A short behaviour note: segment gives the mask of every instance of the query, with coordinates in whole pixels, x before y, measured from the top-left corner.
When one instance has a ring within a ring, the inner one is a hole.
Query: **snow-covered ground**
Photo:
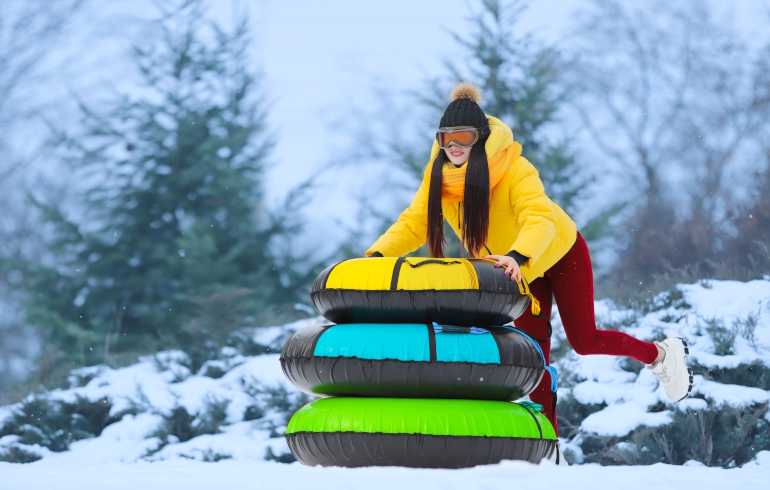
[[[210,488],[214,486],[276,488],[312,487],[327,488],[489,488],[493,486],[568,485],[572,488],[595,488],[598,481],[607,488],[727,488],[766,484],[770,475],[770,451],[759,452],[755,460],[735,469],[709,468],[692,460],[684,466],[669,465],[605,467],[594,464],[573,465],[569,468],[513,462],[456,471],[391,468],[344,469],[303,467],[299,463],[285,464],[264,460],[267,453],[278,457],[289,452],[282,435],[283,413],[267,411],[252,420],[243,421],[248,408],[263,402],[266,388],[295,391],[282,375],[277,353],[245,357],[231,348],[225,348],[221,360],[208,362],[195,374],[188,369],[184,352],[165,352],[140,359],[136,364],[118,370],[100,366],[73,371],[71,389],[51,391],[49,399],[73,403],[79,398],[95,402],[106,398],[112,404],[110,415],[132,411],[104,429],[100,436],[70,443],[68,451],[54,452],[39,445],[22,445],[18,434],[0,438],[0,454],[14,446],[43,458],[30,464],[0,463],[0,489],[33,488],[159,488]],[[770,367],[770,280],[746,282],[714,281],[679,286],[684,297],[667,304],[665,296],[646,314],[621,309],[604,300],[596,303],[597,315],[604,324],[614,323],[637,337],[649,339],[678,335],[689,341],[691,361],[705,367],[731,368],[757,361]],[[706,408],[707,403],[737,407],[770,401],[770,392],[759,388],[724,384],[695,375],[694,396],[677,405],[668,404],[655,378],[643,368],[638,374],[623,367],[621,359],[607,356],[580,357],[571,352],[558,362],[561,375],[560,398],[571,395],[580,403],[607,405],[583,420],[575,437],[562,443],[581,462],[580,439],[588,434],[622,437],[641,426],[664,426],[672,421],[675,410]],[[183,442],[158,430],[174,409],[183,406],[190,415],[204,412],[212,403],[228,401],[220,433],[200,435]],[[253,340],[276,351],[292,331],[320,321],[316,318],[260,330]],[[752,317],[753,329],[736,331],[731,349],[720,351],[708,331],[709,325],[722,324],[729,330],[736,321]],[[0,407],[0,427],[10,419],[18,406]],[[224,374],[217,378],[204,375],[213,368]],[[554,349],[566,339],[558,329]]]
[[[302,489],[327,490],[365,489],[369,490],[418,489],[422,490],[515,489],[560,488],[578,490],[612,489],[639,490],[765,488],[770,477],[770,452],[764,451],[755,461],[741,468],[729,470],[696,466],[673,466],[660,464],[651,466],[607,467],[592,465],[564,467],[543,464],[539,466],[518,462],[504,462],[498,465],[458,470],[422,470],[402,468],[366,468],[356,469],[305,467],[296,462],[289,465],[248,460],[229,460],[218,463],[206,463],[178,460],[157,463],[60,465],[41,462],[28,465],[0,464],[0,486],[3,490],[34,489],[78,490],[96,488],[107,488],[111,490],[230,489]]]

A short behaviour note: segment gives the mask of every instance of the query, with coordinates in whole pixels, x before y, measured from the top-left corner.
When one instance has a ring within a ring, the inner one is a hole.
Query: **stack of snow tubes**
[[[556,433],[539,406],[530,402],[510,403],[532,392],[549,369],[555,392],[555,373],[546,365],[539,345],[524,333],[506,325],[530,307],[530,297],[489,260],[405,258],[350,259],[328,267],[315,280],[310,297],[319,313],[335,324],[308,327],[295,333],[284,345],[280,359],[284,374],[295,386],[307,393],[322,397],[299,410],[290,421],[285,436],[292,453],[302,464],[332,466],[400,466],[434,468],[458,468],[497,463],[506,458],[534,462],[552,456],[557,446]]]

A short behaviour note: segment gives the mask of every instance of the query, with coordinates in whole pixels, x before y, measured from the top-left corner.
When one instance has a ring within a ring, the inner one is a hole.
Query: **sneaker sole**
[[[689,384],[687,392],[684,396],[674,403],[677,403],[683,400],[689,396],[692,390],[693,386],[693,372],[688,366],[687,369],[689,376]],[[685,361],[688,354],[689,356],[689,351],[687,342],[682,338],[677,338],[682,341],[684,347]]]

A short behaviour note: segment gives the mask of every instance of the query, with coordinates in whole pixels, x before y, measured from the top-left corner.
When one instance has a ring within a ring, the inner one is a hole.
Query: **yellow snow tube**
[[[504,274],[504,268],[496,268],[492,260],[451,258],[443,259],[408,257],[378,257],[346,260],[333,265],[322,271],[313,284],[311,296],[314,305],[321,315],[336,323],[437,323],[462,326],[492,326],[507,323],[519,317],[529,305],[526,284],[519,285]]]

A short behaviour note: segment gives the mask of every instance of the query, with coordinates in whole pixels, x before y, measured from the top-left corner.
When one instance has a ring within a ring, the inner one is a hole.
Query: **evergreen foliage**
[[[264,459],[270,461],[275,461],[279,463],[290,464],[297,461],[293,454],[291,452],[278,455],[274,454],[271,447],[268,447],[265,455]]]
[[[513,131],[514,137],[522,146],[522,154],[537,168],[549,196],[569,212],[575,210],[575,202],[590,180],[579,168],[567,139],[554,141],[547,132],[559,122],[559,112],[569,95],[560,79],[560,71],[567,67],[558,52],[552,48],[540,45],[529,35],[520,35],[516,20],[527,7],[524,1],[483,0],[480,11],[470,18],[471,29],[469,35],[452,34],[459,48],[456,57],[471,61],[459,65],[454,58],[445,63],[452,84],[467,78],[480,85],[484,98],[481,106],[487,114],[503,120]],[[446,106],[446,98],[442,92],[442,97],[432,103],[441,110]],[[432,82],[435,87],[442,86],[442,80],[437,79]],[[467,74],[456,68],[468,64]]]
[[[628,204],[622,220],[616,220],[613,236],[618,255],[609,276],[622,287],[648,282],[669,269],[698,265],[707,277],[725,279],[738,276],[742,280],[761,278],[770,268],[767,252],[770,209],[766,195],[770,174],[767,149],[770,73],[767,62],[767,47],[757,48],[734,23],[724,18],[719,5],[695,0],[655,0],[643,3],[624,2],[620,0],[593,0],[582,7],[570,45],[576,57],[570,75],[575,92],[574,105],[590,140],[585,150],[597,153],[592,158],[599,161],[608,174],[624,175],[624,183],[612,193],[614,202]]]
[[[13,446],[0,453],[0,462],[5,462],[19,464],[31,463],[40,460],[40,456],[15,446]]]
[[[71,443],[83,439],[99,436],[105,427],[120,420],[131,411],[110,415],[112,404],[106,397],[92,402],[79,396],[74,403],[52,400],[45,396],[35,396],[25,400],[0,427],[0,438],[9,435],[19,436],[18,443],[28,445],[39,445],[56,452],[66,451]],[[22,457],[22,453],[15,453],[11,457]]]
[[[738,385],[762,389],[763,390],[770,390],[770,367],[765,365],[759,361],[741,364],[733,368],[704,367],[699,364],[695,363],[690,366],[694,374],[699,375],[703,375],[705,379],[724,384]]]
[[[596,404],[580,404],[571,393],[565,397],[558,398],[557,415],[557,423],[561,437],[569,439],[573,437],[578,433],[580,425],[584,419],[590,415],[599,411],[606,407],[606,403]]]
[[[770,422],[765,418],[768,408],[766,403],[743,407],[733,407],[727,404],[718,406],[708,401],[708,408],[701,410],[674,410],[672,424],[656,427],[640,427],[624,438],[585,435],[580,444],[585,456],[585,463],[593,462],[605,465],[646,465],[658,463],[676,464],[680,465],[690,460],[694,460],[710,466],[735,467],[752,460],[759,451],[770,449]]]
[[[266,421],[266,427],[270,429],[273,437],[277,436],[276,429],[287,425],[294,414],[305,405],[314,399],[303,392],[287,390],[284,386],[264,386],[256,380],[253,381],[244,385],[244,390],[254,399],[254,403],[247,408],[244,414],[244,420],[254,420],[263,418],[268,414],[272,415],[271,419]]]
[[[247,49],[252,39],[247,19],[241,20],[231,33],[204,21],[202,0],[185,0],[154,24],[160,41],[133,49],[143,85],[141,95],[123,95],[108,103],[108,111],[98,111],[81,102],[83,134],[58,133],[55,144],[86,190],[78,213],[36,202],[55,235],[50,265],[26,264],[24,286],[28,292],[27,321],[46,330],[46,342],[65,354],[65,361],[83,365],[132,361],[136,354],[174,347],[186,348],[196,367],[216,355],[234,329],[263,321],[292,318],[293,304],[303,297],[309,278],[291,269],[291,253],[278,251],[280,241],[297,231],[286,210],[277,216],[263,207],[261,180],[272,143],[266,128],[266,103],[260,94],[258,74],[252,69]]]
[[[738,332],[734,329],[726,327],[721,319],[716,318],[704,319],[706,326],[706,331],[713,342],[715,347],[715,354],[719,356],[729,355],[733,354],[733,347]]]
[[[538,44],[531,36],[522,34],[516,21],[527,5],[523,1],[482,0],[476,13],[468,19],[468,31],[462,34],[452,33],[455,43],[451,48],[452,58],[445,61],[445,73],[426,80],[419,92],[413,93],[408,106],[394,110],[397,104],[388,93],[377,94],[383,108],[375,114],[364,115],[367,123],[358,129],[357,148],[365,148],[352,156],[351,161],[359,164],[361,160],[387,161],[389,167],[388,192],[401,189],[413,192],[422,179],[439,120],[449,101],[447,96],[453,85],[464,80],[472,82],[482,89],[481,107],[486,114],[499,118],[512,128],[515,140],[522,145],[522,153],[537,169],[549,197],[570,213],[576,211],[577,202],[592,181],[576,160],[568,138],[553,136],[560,123],[559,114],[570,95],[560,77],[567,65],[555,49]],[[598,238],[605,233],[608,220],[623,207],[618,206],[591,219],[585,226],[584,237],[589,240]],[[368,218],[380,223],[375,230],[381,234],[393,221],[393,215],[374,209],[363,197],[362,205],[370,208]],[[447,256],[461,256],[460,244],[448,224],[443,232],[448,242]],[[360,254],[351,243],[345,243],[342,251],[354,256]],[[353,241],[361,238],[362,230],[352,230]],[[416,254],[427,255],[427,248],[421,248]],[[394,134],[398,137],[382,138],[381,134]],[[404,118],[404,112],[410,113],[410,118]]]
[[[173,436],[180,442],[185,442],[200,435],[220,433],[220,427],[225,424],[227,407],[230,403],[226,400],[218,400],[209,398],[202,411],[196,414],[190,414],[184,406],[177,406],[167,414],[161,414],[165,422],[154,435],[160,438],[164,446],[169,443],[169,436]]]
[[[210,449],[203,453],[202,456],[201,461],[206,462],[217,462],[228,459],[232,459],[232,455],[218,453],[213,451]]]

